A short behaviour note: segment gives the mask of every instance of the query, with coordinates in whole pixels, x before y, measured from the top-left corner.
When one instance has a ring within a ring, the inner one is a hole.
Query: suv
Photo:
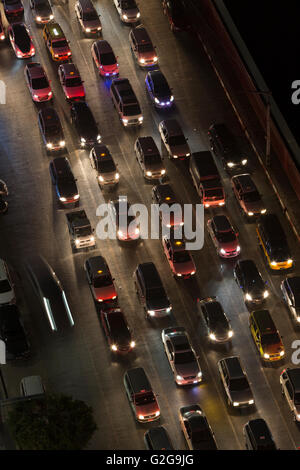
[[[232,177],[231,181],[233,192],[240,207],[244,215],[248,218],[253,218],[253,216],[258,216],[266,213],[266,209],[264,204],[258,191],[250,175],[248,174],[240,174]]]
[[[14,285],[7,263],[2,259],[0,259],[0,306],[2,306],[6,304],[13,304],[16,302],[16,298],[14,290]]]
[[[258,269],[254,261],[250,260],[239,260],[235,266],[233,273],[237,284],[244,292],[244,298],[246,302],[261,303],[269,296],[269,292],[266,288],[266,282],[264,282]]]
[[[238,356],[232,356],[220,360],[218,363],[218,368],[222,384],[224,388],[226,394],[227,400],[228,405],[231,406],[240,408],[241,407],[250,406],[254,404],[254,400],[252,392],[245,372],[242,367],[240,360]]]
[[[209,128],[208,135],[210,141],[211,149],[222,161],[225,170],[228,171],[240,169],[245,167],[248,163],[248,159],[239,151],[237,144],[237,140],[229,130],[225,124],[214,124]]]
[[[136,158],[143,172],[144,177],[151,180],[154,179],[159,179],[163,178],[166,173],[166,170],[162,161],[162,158],[156,145],[153,138],[150,136],[145,137],[138,137],[135,142],[134,149],[136,154]]]
[[[38,114],[38,122],[43,141],[47,151],[56,151],[61,150],[65,148],[65,144],[64,135],[60,119],[55,109],[51,107],[47,107],[40,110]]]
[[[287,242],[286,237],[279,220],[276,214],[271,213],[263,215],[259,218],[256,230],[258,237],[259,245],[261,246],[269,266],[273,270],[289,269],[293,266],[293,262]]]
[[[117,79],[113,79],[110,89],[110,92],[113,103],[119,115],[120,120],[125,127],[132,125],[141,125],[143,122],[143,118],[140,106],[135,94],[128,79],[124,78],[119,78]]]
[[[115,163],[107,146],[100,144],[96,144],[92,149],[89,156],[92,168],[96,169],[97,175],[97,179],[99,187],[101,188],[106,185],[113,186],[119,183],[119,174]]]
[[[70,100],[76,99],[76,100],[80,99],[85,100],[85,90],[78,70],[76,66],[72,63],[67,64],[61,64],[58,68],[58,74],[61,85],[66,99],[72,101]]]
[[[79,101],[73,103],[71,107],[71,121],[75,126],[78,135],[81,148],[94,145],[101,142],[101,137],[99,133],[97,124],[93,115],[87,103],[83,101]]]
[[[73,174],[69,161],[66,157],[58,157],[51,161],[49,167],[52,182],[55,187],[56,195],[60,205],[62,206],[66,206],[73,203],[77,208],[79,205],[79,200],[80,196],[77,188],[76,181]]]
[[[180,126],[177,120],[173,119],[167,119],[159,123],[159,133],[168,153],[169,158],[178,159],[178,158],[182,160],[190,156],[190,149],[186,139]]]
[[[196,269],[195,264],[192,258],[190,252],[186,248],[184,240],[174,238],[173,233],[169,236],[167,235],[163,235],[162,240],[163,249],[175,279],[181,278],[182,279],[188,279],[196,273]]]
[[[158,58],[156,54],[155,48],[152,43],[147,31],[143,25],[139,25],[131,30],[129,34],[129,40],[132,52],[134,55],[138,63],[142,67],[151,67],[158,63]]]
[[[274,362],[282,359],[285,353],[283,344],[280,335],[268,310],[252,311],[249,317],[249,324],[252,337],[262,359],[267,362]]]
[[[170,313],[172,308],[171,304],[168,298],[158,272],[153,262],[148,262],[146,263],[142,263],[138,265],[134,273],[134,281],[137,295],[144,309],[146,318],[153,317],[159,317],[164,316]]]
[[[277,450],[274,440],[265,420],[261,419],[255,419],[250,421],[244,425],[243,432],[245,439],[245,445],[247,450],[259,450],[257,451],[266,450]]]
[[[115,301],[117,298],[117,294],[116,290],[111,273],[104,257],[100,256],[97,256],[89,258],[85,261],[84,267],[94,301],[99,303]]]
[[[283,297],[294,319],[299,326],[300,320],[300,276],[290,277],[285,279],[281,284],[281,290],[283,294]]]
[[[34,102],[43,102],[51,100],[53,94],[47,77],[43,67],[39,63],[35,62],[31,62],[25,66],[24,71],[25,79],[32,98]]]
[[[32,14],[33,12],[34,19],[37,24],[44,24],[54,19],[54,16],[50,5],[48,0],[30,0],[29,5],[30,3],[30,7],[33,11]]]
[[[98,40],[92,44],[91,51],[94,62],[99,72],[100,76],[105,77],[113,77],[119,75],[119,64],[117,63],[117,59],[110,44],[105,40]]]
[[[163,426],[157,426],[148,430],[144,435],[144,442],[147,450],[174,450],[174,448],[167,431]]]
[[[168,228],[173,227],[179,226],[183,226],[184,224],[182,211],[176,210],[171,213],[168,207],[172,208],[173,204],[179,205],[174,192],[172,188],[169,184],[160,184],[153,187],[152,190],[152,199],[154,204],[158,204],[160,207],[163,203],[168,206],[165,210],[161,209],[159,210],[159,214],[163,225],[167,226]]]
[[[77,0],[75,4],[75,12],[80,25],[83,32],[86,36],[98,34],[101,34],[102,26],[100,21],[99,16],[91,0]]]
[[[226,343],[231,340],[233,335],[233,331],[226,315],[221,304],[217,301],[215,297],[208,297],[197,301],[197,307],[199,316],[201,316],[204,322],[206,328],[206,332],[207,336],[211,342],[216,343]]]
[[[120,20],[125,23],[129,23],[130,24],[135,23],[139,20],[140,16],[140,13],[135,0],[114,0],[114,3],[120,17]]]
[[[59,24],[54,22],[50,22],[45,25],[43,32],[43,37],[47,47],[52,59],[57,62],[58,61],[68,61],[72,54],[70,49],[69,44],[64,34],[62,29]]]
[[[282,371],[280,376],[281,392],[286,399],[288,403],[289,407],[293,414],[293,418],[295,422],[300,422],[300,369],[298,368],[290,369],[292,368],[287,368]]]
[[[217,251],[218,255],[223,258],[230,258],[234,257],[239,256],[241,249],[238,240],[238,233],[234,229],[226,215],[218,215],[208,220],[207,225],[209,233]]]
[[[124,383],[126,394],[133,412],[137,421],[144,423],[156,420],[160,418],[160,408],[157,400],[147,376],[143,368],[142,367],[130,369],[124,374]]]

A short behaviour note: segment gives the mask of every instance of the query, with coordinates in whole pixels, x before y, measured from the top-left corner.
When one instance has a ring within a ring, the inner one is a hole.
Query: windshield
[[[175,251],[173,257],[173,261],[176,263],[183,263],[191,261],[191,259],[190,254],[186,251]]]
[[[86,227],[76,228],[75,231],[76,236],[83,237],[90,236],[91,234],[91,229],[89,225],[88,227]]]
[[[249,386],[248,381],[245,376],[240,378],[230,380],[230,387],[231,391],[239,391],[249,389]]]
[[[76,77],[72,78],[66,79],[65,85],[68,87],[73,87],[80,86],[82,83],[81,79],[79,77]]]
[[[149,392],[145,393],[136,395],[135,399],[135,403],[137,406],[142,405],[153,403],[156,401],[154,396],[153,392]]]
[[[157,297],[155,298],[161,297],[165,297],[165,293],[163,289],[161,288],[154,288],[146,291],[147,293],[148,298],[153,297]]]
[[[205,190],[205,198],[215,198],[220,199],[224,197],[223,191],[219,189],[207,189],[209,190]]]
[[[83,14],[83,20],[86,21],[93,21],[98,20],[98,16],[96,12],[94,11],[90,11],[92,12],[87,12]]]
[[[140,45],[138,47],[138,52],[142,53],[147,52],[152,52],[153,50],[153,45],[150,43],[146,44]]]
[[[175,146],[180,145],[184,145],[186,144],[186,140],[184,136],[185,135],[178,135],[176,136],[171,136],[169,139],[169,144]]]
[[[112,65],[116,63],[116,59],[114,54],[111,52],[105,54],[101,54],[100,59],[102,65]]]
[[[145,163],[148,165],[161,164],[161,158],[159,154],[153,154],[151,155],[147,155],[145,158]]]
[[[57,40],[52,42],[52,48],[63,48],[68,47],[68,44],[66,40],[64,39],[60,40]]]
[[[39,77],[41,78],[32,79],[32,88],[35,89],[44,89],[49,87],[49,84],[47,79],[45,78],[47,77]]]
[[[98,165],[99,171],[105,173],[114,172],[116,169],[114,162],[111,160],[101,160],[101,159],[97,161],[99,162]]]
[[[188,351],[184,352],[175,354],[174,363],[176,364],[180,364],[195,363],[195,365],[197,364],[195,358],[195,357],[192,351]]]
[[[221,232],[217,234],[217,238],[219,242],[224,243],[232,242],[236,240],[236,237],[233,231],[230,231],[226,232]]]
[[[140,107],[137,105],[127,105],[125,106],[124,107],[124,115],[127,116],[131,116],[140,115],[141,113]]]
[[[255,202],[259,200],[260,200],[260,196],[258,192],[259,191],[254,191],[252,192],[251,192],[244,194],[243,199],[246,202]]]
[[[273,333],[271,334],[266,334],[262,336],[262,345],[272,345],[277,344],[280,342],[279,337],[277,333]]]
[[[97,288],[104,287],[112,285],[112,280],[110,276],[106,275],[107,276],[101,276],[94,278],[94,283],[93,281],[94,288]]]
[[[11,291],[11,287],[8,281],[8,280],[5,279],[5,280],[0,281],[0,292],[1,294],[4,293]]]
[[[60,134],[61,130],[60,126],[54,125],[52,125],[46,128],[47,135],[48,134],[52,136],[55,135]]]
[[[121,6],[124,9],[136,8],[136,4],[135,0],[124,0],[120,3],[122,3]]]

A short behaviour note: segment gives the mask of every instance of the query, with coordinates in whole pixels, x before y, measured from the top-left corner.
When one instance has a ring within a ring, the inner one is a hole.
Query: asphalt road
[[[9,186],[9,212],[0,219],[0,256],[8,261],[15,271],[18,299],[32,348],[32,357],[28,360],[8,364],[2,368],[10,398],[18,396],[20,379],[26,375],[40,374],[48,390],[67,393],[92,405],[99,429],[90,443],[89,449],[144,449],[143,434],[152,424],[142,425],[135,422],[124,391],[123,375],[127,368],[139,366],[144,367],[157,394],[162,413],[161,422],[168,430],[176,449],[186,449],[178,418],[178,410],[183,405],[199,403],[205,412],[221,449],[244,449],[242,427],[250,419],[259,416],[267,420],[277,445],[282,449],[293,449],[300,445],[300,434],[280,393],[279,375],[284,366],[291,365],[291,344],[298,336],[281,297],[279,285],[285,274],[270,274],[258,248],[254,224],[245,224],[231,192],[229,177],[220,169],[226,190],[228,203],[224,210],[238,229],[243,258],[255,259],[272,292],[267,305],[283,338],[287,354],[282,364],[266,367],[262,365],[252,340],[248,324],[249,313],[233,277],[233,261],[219,260],[206,231],[204,249],[193,253],[198,273],[192,281],[177,282],[173,279],[159,240],[145,240],[133,245],[97,240],[97,251],[72,254],[64,211],[57,208],[48,168],[50,157],[44,152],[37,122],[38,106],[32,102],[23,74],[26,61],[17,60],[9,43],[1,45],[0,77],[7,84],[7,104],[0,107],[0,176]],[[120,172],[120,183],[116,192],[100,191],[86,151],[78,148],[76,136],[70,124],[69,106],[64,100],[57,76],[57,65],[51,61],[42,39],[42,30],[35,25],[27,1],[25,8],[25,20],[30,27],[37,50],[34,60],[43,63],[54,91],[54,105],[62,119],[66,138],[68,153],[81,195],[80,207],[85,208],[94,228],[99,220],[96,214],[97,206],[117,194],[126,195],[131,202],[151,203],[151,184],[145,182],[132,149],[137,135],[152,135],[160,147],[158,124],[166,115],[179,118],[193,151],[209,149],[207,130],[212,121],[225,121],[238,133],[238,127],[229,104],[202,50],[185,34],[174,36],[170,30],[159,0],[140,1],[141,18],[157,48],[160,66],[174,92],[176,107],[170,113],[156,112],[147,100],[144,84],[145,72],[137,66],[130,50],[128,36],[130,28],[121,24],[112,0],[103,0],[95,3],[103,24],[103,38],[109,41],[119,59],[121,76],[129,79],[139,99],[144,116],[144,125],[138,129],[123,129],[109,97],[109,84],[99,78],[92,61],[90,51],[93,40],[83,38],[76,19],[73,0],[67,6],[53,6],[55,16],[70,42],[73,58],[85,82],[87,99],[98,122],[103,143],[109,145]],[[120,304],[132,327],[137,345],[135,353],[123,358],[116,358],[110,353],[97,316],[83,268],[84,259],[101,253],[105,257],[116,280]],[[24,264],[27,258],[36,253],[43,255],[54,268],[64,287],[75,319],[74,330],[56,335],[51,334],[44,315],[25,275]],[[175,384],[162,346],[161,328],[179,324],[186,327],[199,354],[203,375],[203,384],[190,388],[178,388]],[[153,260],[160,272],[173,306],[173,312],[170,318],[146,322],[135,293],[132,275],[137,263]],[[256,402],[256,409],[242,412],[228,411],[217,370],[217,361],[224,356],[240,354],[251,383]],[[213,347],[206,342],[201,321],[196,314],[196,298],[215,294],[222,303],[234,330],[232,348]],[[300,251],[270,187],[255,157],[251,155],[253,176],[269,210],[274,211],[282,218],[294,259],[299,259]],[[164,158],[169,179],[181,203],[200,203],[185,165],[175,164]]]

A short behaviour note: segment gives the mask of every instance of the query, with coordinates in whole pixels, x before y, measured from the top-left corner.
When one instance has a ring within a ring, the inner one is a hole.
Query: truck
[[[225,193],[222,185],[220,176],[212,155],[210,151],[202,151],[193,153],[191,154],[189,169],[196,190],[201,199],[201,202],[205,208],[220,206],[225,206]]]
[[[93,234],[94,230],[91,226],[90,222],[86,214],[85,210],[81,209],[83,210],[69,212],[66,215],[71,241],[72,251],[84,248],[95,247],[95,238]]]

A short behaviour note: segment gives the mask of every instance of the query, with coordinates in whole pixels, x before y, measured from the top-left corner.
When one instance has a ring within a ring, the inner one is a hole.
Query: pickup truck
[[[90,247],[96,247],[95,238],[93,234],[94,230],[91,226],[90,222],[84,210],[77,211],[73,211],[66,214],[69,231],[71,242],[72,250]]]
[[[202,204],[204,204],[205,208],[225,205],[225,194],[217,168],[212,155],[209,151],[198,152],[193,153],[190,159],[190,165],[189,170],[193,180],[194,185],[201,199]]]

